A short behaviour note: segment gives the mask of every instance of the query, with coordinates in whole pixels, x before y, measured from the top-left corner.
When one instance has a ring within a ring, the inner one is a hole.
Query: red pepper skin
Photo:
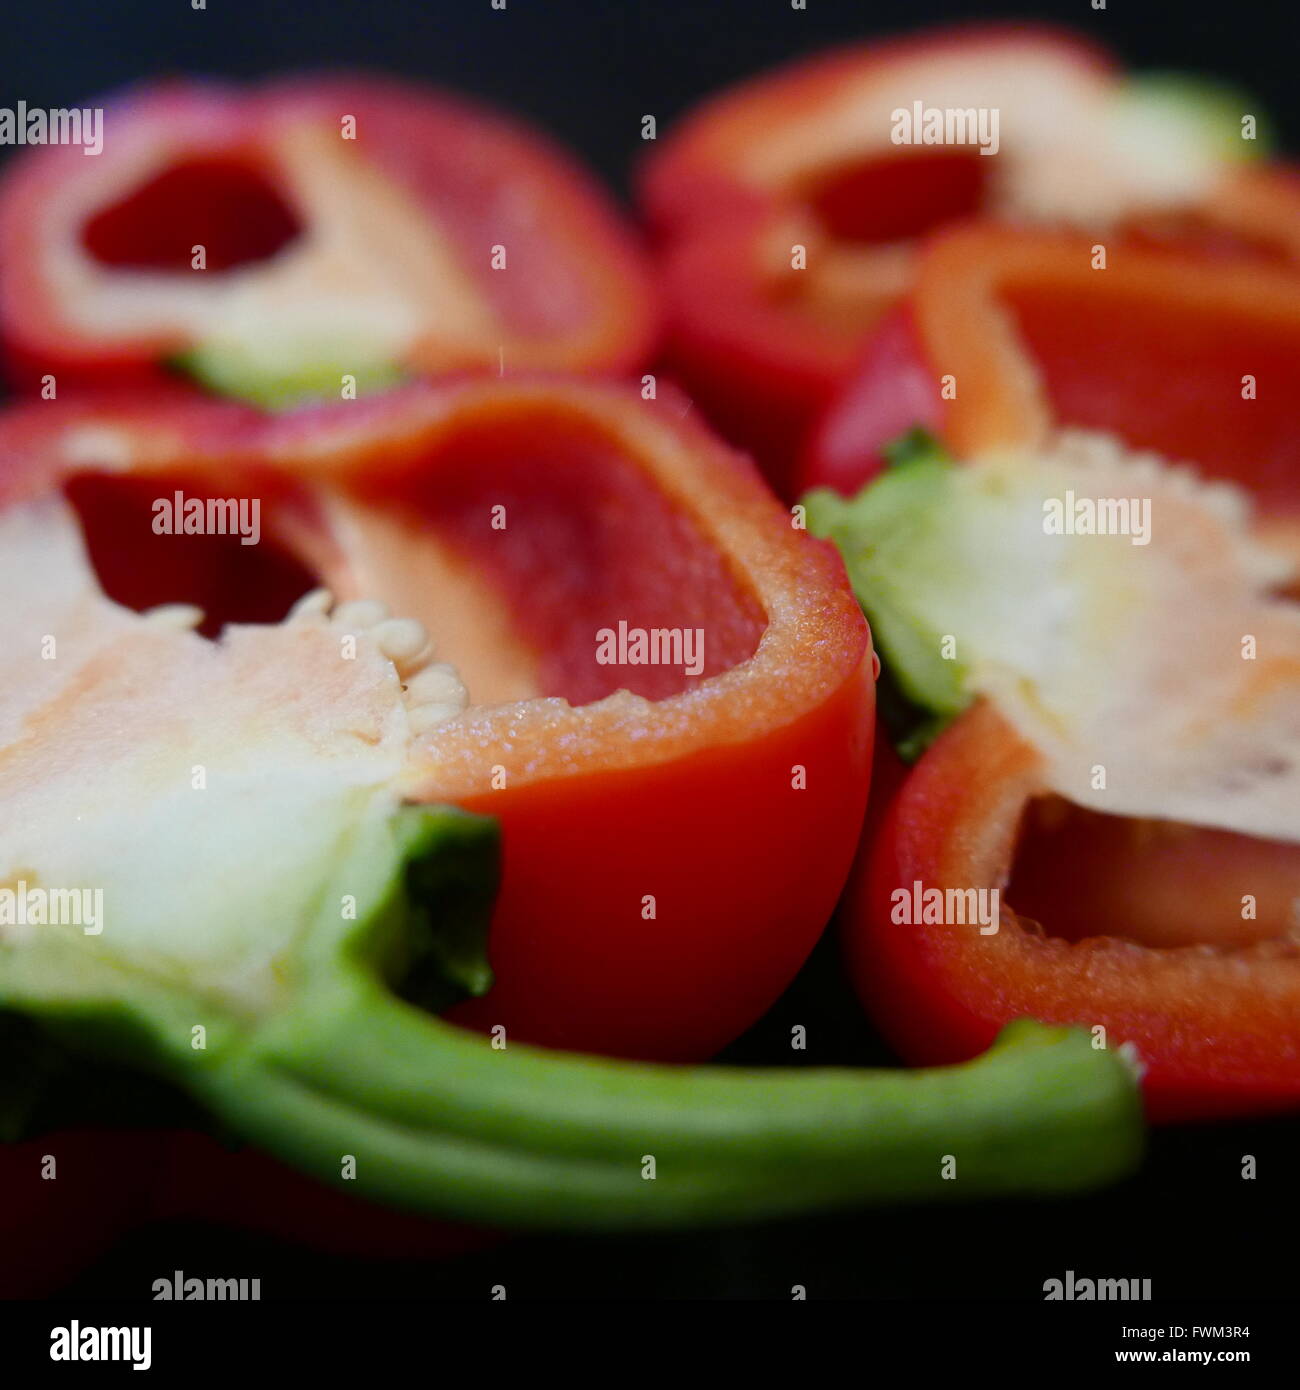
[[[1198,945],[1147,945],[1138,940],[1082,935],[1042,935],[1014,916],[1017,879],[1012,880],[998,933],[982,937],[976,928],[893,922],[893,893],[919,882],[927,888],[993,888],[1007,885],[1025,804],[1042,791],[1036,754],[1010,731],[989,707],[978,705],[957,721],[922,757],[892,805],[884,832],[873,844],[863,844],[843,913],[847,957],[857,987],[881,1029],[908,1061],[920,1065],[961,1060],[979,1053],[1007,1020],[1023,1016],[1106,1028],[1107,1046],[1134,1043],[1144,1068],[1143,1085],[1148,1114],[1157,1122],[1292,1111],[1300,1105],[1300,953],[1284,938],[1241,946],[1228,958]],[[1173,882],[1162,872],[1168,920],[1178,925],[1196,917],[1199,887]],[[1040,911],[1047,933],[1060,925],[1052,911]],[[1192,832],[1214,853],[1215,832]],[[1058,896],[1055,906],[1068,918],[1068,905]],[[1097,891],[1112,891],[1101,876]]]
[[[184,276],[239,276],[241,263],[256,260],[257,275],[283,275],[286,260],[328,223],[308,179],[330,185],[316,162],[343,156],[364,184],[327,215],[332,228],[380,195],[441,244],[448,259],[444,288],[467,296],[488,317],[475,331],[443,333],[435,311],[396,364],[414,375],[472,370],[566,370],[621,374],[645,361],[657,335],[657,313],[641,248],[606,195],[573,159],[547,139],[474,102],[375,77],[351,75],[288,79],[247,88],[178,80],[138,87],[108,100],[103,120],[108,134],[100,156],[87,159],[75,145],[27,151],[6,168],[0,189],[0,331],[8,373],[18,387],[35,391],[49,373],[65,386],[150,385],[166,379],[163,360],[196,346],[196,328],[166,313],[141,318],[143,269],[174,285]],[[111,283],[120,300],[91,325],[80,314],[93,283]],[[282,312],[353,279],[345,267],[288,298]],[[209,246],[209,268],[197,273],[189,265],[192,243]],[[355,143],[342,138],[343,118],[355,116]],[[491,266],[495,246],[507,250],[505,268]]]
[[[887,465],[884,449],[916,426],[942,437],[949,411],[936,384],[940,375],[919,338],[911,305],[903,304],[892,310],[869,341],[859,363],[805,439],[796,471],[796,494],[824,485],[847,497],[856,493]]]
[[[663,298],[669,318],[666,364],[721,432],[754,454],[776,491],[789,496],[789,468],[807,424],[828,403],[855,356],[836,342],[828,346],[815,330],[802,329],[781,306],[768,306],[754,291],[762,260],[763,229],[774,222],[756,209],[753,215],[699,229],[664,252],[661,264]]]
[[[755,744],[700,753],[689,769],[663,767],[523,791],[503,807],[504,884],[493,928],[493,957],[506,963],[491,994],[452,1009],[450,1018],[486,1030],[509,1019],[513,1033],[553,1046],[673,1061],[701,1060],[735,1036],[738,1019],[760,1017],[801,963],[832,911],[860,825],[866,792],[858,771],[869,766],[873,730],[858,687],[850,682],[816,711]],[[655,894],[661,944],[648,951],[635,945],[636,927],[642,927],[640,894],[628,896],[629,884]],[[585,892],[569,892],[539,934],[535,909],[558,884],[577,883],[590,880]],[[608,987],[635,963],[640,966],[636,997]],[[557,842],[556,824],[584,827],[580,837]],[[807,788],[794,790],[791,770],[807,767]],[[471,810],[494,811],[498,803],[488,796],[469,803]],[[760,863],[781,865],[775,876],[755,871]],[[655,1000],[672,1002],[658,1015]]]

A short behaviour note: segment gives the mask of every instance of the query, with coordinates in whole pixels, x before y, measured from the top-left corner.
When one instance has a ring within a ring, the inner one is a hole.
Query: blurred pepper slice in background
[[[402,378],[457,370],[619,372],[638,366],[653,346],[655,314],[640,249],[609,199],[573,159],[540,135],[475,103],[386,79],[332,76],[285,80],[247,89],[182,80],[132,89],[104,109],[102,154],[89,159],[78,146],[51,146],[27,153],[7,168],[0,189],[0,320],[10,373],[21,385],[154,378],[167,363],[219,392],[273,407],[313,395],[339,398],[346,373],[363,392]]]
[[[671,354],[682,378],[727,434],[755,451],[779,489],[787,488],[793,452],[809,420],[851,371],[873,329],[913,286],[916,242],[952,222],[977,218],[1006,224],[1075,225],[1109,238],[1224,257],[1300,259],[1300,184],[1287,172],[1245,162],[1264,148],[1258,115],[1247,100],[1189,78],[1126,79],[1103,50],[1063,30],[1002,26],[954,29],[824,54],[746,83],[702,105],[649,156],[641,181],[644,206],[663,244],[662,272]]]
[[[937,433],[959,459],[1006,448],[1040,450],[1062,426],[1102,431],[1134,449],[1153,450],[1172,462],[1190,462],[1204,477],[1237,483],[1255,499],[1257,533],[1278,549],[1300,557],[1300,441],[1295,430],[1294,403],[1300,396],[1300,275],[1266,263],[1221,263],[1210,272],[1201,261],[1122,245],[1109,248],[1104,270],[1094,268],[1093,243],[1080,236],[966,227],[937,237],[920,260],[912,302],[891,316],[871,344],[859,368],[812,435],[802,465],[803,483],[852,494],[886,465],[885,447],[917,424]]]
[[[504,841],[503,878],[489,945],[496,986],[453,1017],[553,1047],[682,1062],[711,1056],[758,1018],[789,983],[822,931],[848,871],[863,813],[871,758],[873,675],[869,632],[834,549],[796,529],[748,463],[688,419],[681,400],[643,401],[635,390],[570,382],[483,382],[418,388],[270,417],[231,403],[34,405],[11,413],[0,428],[6,494],[63,476],[86,529],[92,556],[108,595],[137,609],[183,601],[205,609],[212,632],[224,621],[278,621],[298,594],[321,582],[341,598],[374,598],[423,623],[468,687],[471,706],[435,768],[439,797],[498,818]],[[262,543],[245,547],[237,536],[154,535],[151,512],[156,498],[228,496],[237,485],[261,498]],[[635,635],[661,632],[692,642],[692,660],[638,660]]]

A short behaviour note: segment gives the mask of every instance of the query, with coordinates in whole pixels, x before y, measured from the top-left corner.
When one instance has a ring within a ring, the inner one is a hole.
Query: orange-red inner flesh
[[[984,200],[991,161],[974,151],[920,150],[851,162],[819,176],[806,195],[826,230],[838,240],[863,244],[889,243],[919,237],[951,221],[978,213]]]
[[[767,618],[753,592],[693,520],[607,438],[557,418],[475,422],[439,445],[437,456],[396,483],[375,477],[357,496],[388,505],[396,487],[404,498],[399,510],[428,540],[483,577],[523,642],[537,654],[537,693],[586,704],[622,688],[654,700],[672,696],[753,656]],[[623,621],[632,629],[703,629],[703,662],[700,674],[687,674],[681,665],[606,665],[597,662],[598,633]],[[419,615],[437,634],[439,593],[429,593]]]
[[[1235,322],[1214,311],[1142,303],[1126,293],[1121,303],[1106,294],[1104,273],[1098,272],[1095,283],[1084,289],[1014,287],[1005,294],[1043,379],[1054,415],[1062,424],[1101,430],[1119,436],[1132,447],[1154,450],[1174,461],[1193,461],[1205,475],[1239,482],[1253,493],[1262,512],[1300,512],[1300,433],[1294,426],[1294,403],[1300,399],[1300,331]],[[1243,399],[1243,376],[1254,376],[1256,399]]]
[[[383,514],[393,546],[361,567],[377,597],[403,595],[403,611],[424,620],[437,641],[440,658],[479,672],[511,654],[477,649],[507,636],[535,655],[535,687],[523,693],[564,697],[574,704],[592,702],[623,687],[653,700],[675,695],[753,656],[767,619],[751,588],[694,522],[610,441],[555,420],[474,424],[440,445],[435,458],[413,460],[401,478],[369,476],[350,496]],[[273,622],[282,618],[295,599],[322,580],[302,558],[313,549],[298,544],[302,526],[315,524],[303,499],[262,482],[230,482],[227,488],[182,475],[139,479],[84,473],[70,481],[66,492],[81,517],[92,562],[109,597],[138,610],[173,601],[197,604],[208,616],[202,630],[210,636],[228,622]],[[155,498],[251,495],[261,498],[261,542],[243,547],[238,536],[157,536],[152,530]],[[680,664],[603,664],[597,661],[599,632],[623,622],[631,629],[702,629],[702,668],[696,675]],[[497,622],[463,623],[466,589],[427,583],[402,590],[412,551],[435,549],[452,561]],[[490,680],[470,682],[477,703],[512,697],[492,690]],[[290,537],[293,555],[277,547],[277,533]]]
[[[1154,948],[1207,944],[1231,948],[1283,937],[1294,929],[1293,904],[1300,900],[1300,847],[1219,830],[1100,814],[1051,797],[1028,805],[1004,901],[1020,917],[1037,922],[1048,935],[1075,942],[1091,937],[1114,936]]]
[[[204,247],[207,272],[218,272],[268,259],[292,241],[301,231],[299,220],[277,190],[270,175],[251,161],[229,158],[193,158],[172,165],[123,198],[93,215],[82,228],[82,242],[88,253],[105,266],[160,272],[192,272],[195,245]]]

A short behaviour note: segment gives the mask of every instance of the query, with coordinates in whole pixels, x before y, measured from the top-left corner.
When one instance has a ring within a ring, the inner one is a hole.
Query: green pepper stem
[[[355,979],[308,993],[291,1018],[273,1021],[194,1082],[253,1141],[297,1166],[378,1199],[432,1214],[503,1225],[594,1228],[715,1224],[912,1198],[1063,1191],[1097,1185],[1131,1171],[1141,1152],[1141,1112],[1134,1075],[1122,1057],[1093,1049],[1084,1033],[1023,1022],[1010,1026],[987,1054],[959,1066],[930,1070],[744,1069],[650,1065],[555,1053],[510,1042],[504,1049],[402,1003],[373,980]],[[355,1158],[356,1186],[340,1178],[345,1154]]]

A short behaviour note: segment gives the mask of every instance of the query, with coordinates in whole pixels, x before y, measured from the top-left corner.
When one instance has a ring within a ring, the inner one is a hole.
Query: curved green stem
[[[1012,1025],[986,1055],[960,1066],[919,1071],[773,1070],[658,1066],[574,1056],[513,1044],[504,1049],[407,1006],[372,980],[356,980],[307,993],[292,1017],[259,1028],[247,1044],[193,1081],[246,1136],[291,1163],[338,1182],[345,1154],[356,1159],[356,1191],[428,1213],[501,1224],[579,1227],[709,1224],[906,1198],[1060,1191],[1096,1185],[1130,1171],[1141,1152],[1141,1113],[1134,1075],[1120,1056],[1094,1050],[1083,1033],[1026,1023]]]

